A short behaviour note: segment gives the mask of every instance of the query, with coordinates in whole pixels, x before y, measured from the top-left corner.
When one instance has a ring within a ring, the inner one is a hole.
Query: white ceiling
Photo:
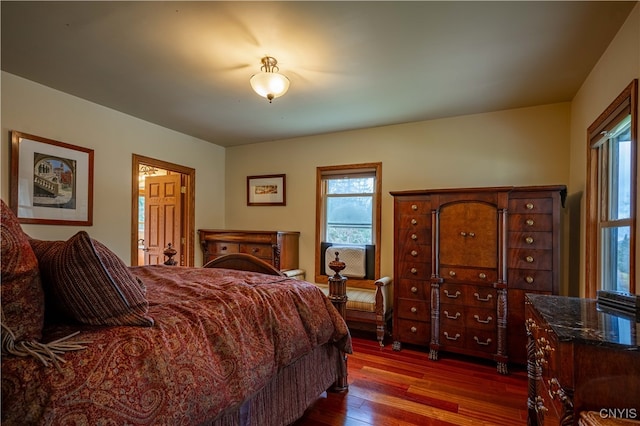
[[[226,147],[235,145],[558,102],[570,101],[637,2],[590,1],[510,2],[457,1],[257,2],[81,2],[33,2],[1,1],[1,68],[5,71],[143,119]],[[251,91],[249,77],[259,70],[261,56],[274,56],[292,83],[288,93],[271,104]]]

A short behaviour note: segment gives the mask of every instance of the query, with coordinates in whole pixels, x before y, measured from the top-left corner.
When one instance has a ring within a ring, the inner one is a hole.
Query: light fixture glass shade
[[[260,72],[253,75],[250,79],[250,83],[254,91],[259,95],[266,98],[270,101],[276,98],[283,96],[288,90],[290,82],[288,78],[281,74],[273,72]]]

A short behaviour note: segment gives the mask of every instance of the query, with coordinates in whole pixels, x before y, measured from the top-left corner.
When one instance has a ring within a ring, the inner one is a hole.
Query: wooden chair
[[[347,299],[346,308],[346,320],[350,328],[370,330],[375,325],[376,336],[381,346],[388,331],[388,326],[391,319],[393,308],[393,286],[391,277],[386,276],[375,279],[347,279],[346,286]],[[314,283],[327,295],[329,295],[329,287],[328,283]],[[367,258],[372,258],[367,252]],[[324,265],[324,259],[322,261]]]

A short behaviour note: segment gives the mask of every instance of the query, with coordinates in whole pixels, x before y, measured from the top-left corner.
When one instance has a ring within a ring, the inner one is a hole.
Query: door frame
[[[181,217],[181,234],[184,239],[184,243],[181,242],[184,266],[194,266],[195,248],[195,169],[148,157],[135,154],[132,154],[132,175],[131,224],[131,263],[134,267],[138,265],[138,219],[139,211],[138,206],[139,190],[138,177],[141,164],[154,167],[181,174],[181,186],[185,188],[184,192],[181,192],[183,197]]]

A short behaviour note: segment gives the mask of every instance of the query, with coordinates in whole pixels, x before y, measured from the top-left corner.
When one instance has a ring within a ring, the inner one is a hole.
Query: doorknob
[[[143,247],[139,249],[145,252],[147,252],[151,250],[145,246],[145,240],[143,239],[139,239],[138,241],[138,245]]]

